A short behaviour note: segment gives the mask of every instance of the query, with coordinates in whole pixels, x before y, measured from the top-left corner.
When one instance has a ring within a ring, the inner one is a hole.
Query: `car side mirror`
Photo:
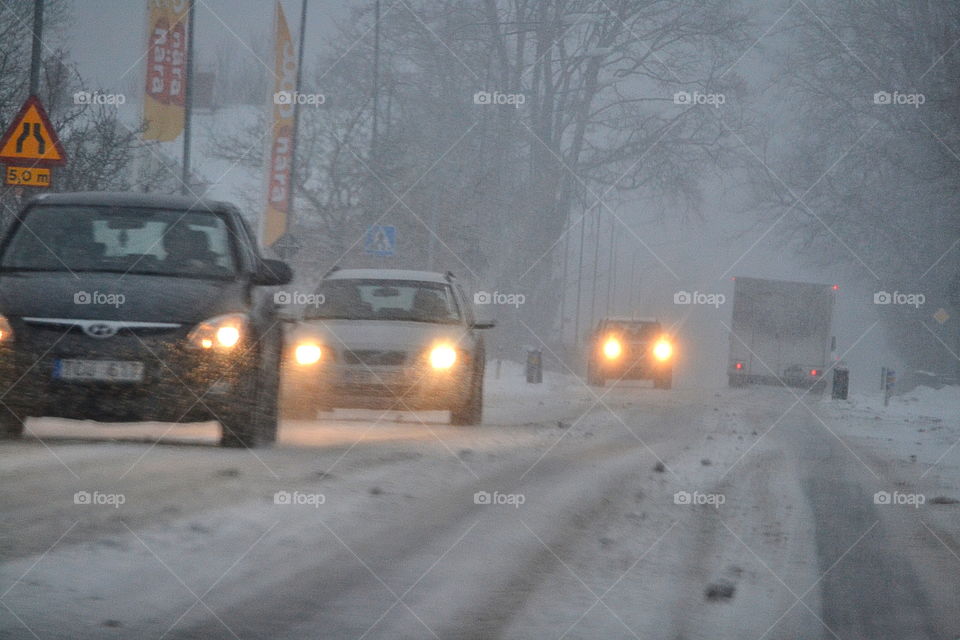
[[[496,327],[496,321],[491,319],[492,320],[477,320],[472,323],[472,328],[477,329],[490,329]]]
[[[293,272],[289,265],[284,261],[271,259],[261,259],[260,263],[251,280],[252,284],[262,286],[275,286],[288,284],[293,278]]]

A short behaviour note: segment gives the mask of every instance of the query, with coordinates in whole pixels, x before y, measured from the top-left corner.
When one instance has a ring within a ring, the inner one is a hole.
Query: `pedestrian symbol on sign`
[[[396,227],[384,225],[373,225],[367,231],[364,238],[364,249],[367,254],[379,256],[394,256],[396,244]]]

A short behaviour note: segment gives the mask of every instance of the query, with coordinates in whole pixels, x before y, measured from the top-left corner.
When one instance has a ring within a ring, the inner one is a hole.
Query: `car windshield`
[[[229,231],[223,218],[211,212],[140,208],[51,206],[30,209],[8,244],[0,261],[3,270],[16,271],[114,272],[219,279],[232,278],[237,269]]]
[[[608,323],[607,330],[624,336],[629,339],[636,340],[649,340],[658,336],[660,332],[659,325],[651,323],[638,323],[621,322],[617,323]]]
[[[310,311],[310,317],[329,319],[376,320],[396,320],[447,324],[460,322],[460,313],[450,286],[443,283],[412,281],[368,279],[339,279],[325,281],[318,289],[322,302]]]

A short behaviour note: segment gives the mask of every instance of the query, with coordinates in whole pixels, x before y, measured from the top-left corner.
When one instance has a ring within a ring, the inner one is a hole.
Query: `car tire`
[[[240,391],[233,397],[232,408],[220,416],[221,430],[220,446],[227,448],[253,448],[271,444],[276,441],[278,421],[279,370],[274,366],[247,376],[247,380],[240,385]]]
[[[450,425],[470,426],[482,423],[483,385],[482,374],[477,374],[471,384],[471,392],[467,400],[461,406],[451,409]]]
[[[672,385],[672,372],[671,374],[654,379],[654,388],[667,390],[671,389]]]
[[[0,405],[0,439],[17,439],[23,436],[25,416],[18,411],[8,405],[6,406]]]

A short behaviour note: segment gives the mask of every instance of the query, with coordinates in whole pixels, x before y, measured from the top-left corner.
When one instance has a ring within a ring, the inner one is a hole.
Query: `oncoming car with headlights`
[[[0,417],[0,434],[21,436],[27,416],[47,416],[108,421],[158,420],[175,422],[217,420],[221,425],[221,445],[254,446],[276,439],[279,368],[283,337],[272,298],[263,287],[288,283],[292,275],[286,263],[263,258],[241,213],[229,203],[166,195],[110,193],[62,193],[34,198],[15,218],[0,244],[0,380],[4,394]]]
[[[670,389],[672,385],[673,362],[675,357],[673,340],[663,329],[659,321],[655,319],[617,318],[606,318],[600,322],[588,341],[587,364],[588,384],[603,386],[608,379],[653,379],[655,389]]]
[[[492,327],[494,323],[477,321],[463,291],[451,274],[387,269],[335,269],[323,279],[313,299],[323,302],[294,311],[301,317],[289,334],[284,380],[283,406],[290,416],[315,418],[317,411],[335,408],[389,408],[401,410],[449,409],[451,424],[474,425],[482,421],[483,377],[485,364],[484,341],[476,330]]]

